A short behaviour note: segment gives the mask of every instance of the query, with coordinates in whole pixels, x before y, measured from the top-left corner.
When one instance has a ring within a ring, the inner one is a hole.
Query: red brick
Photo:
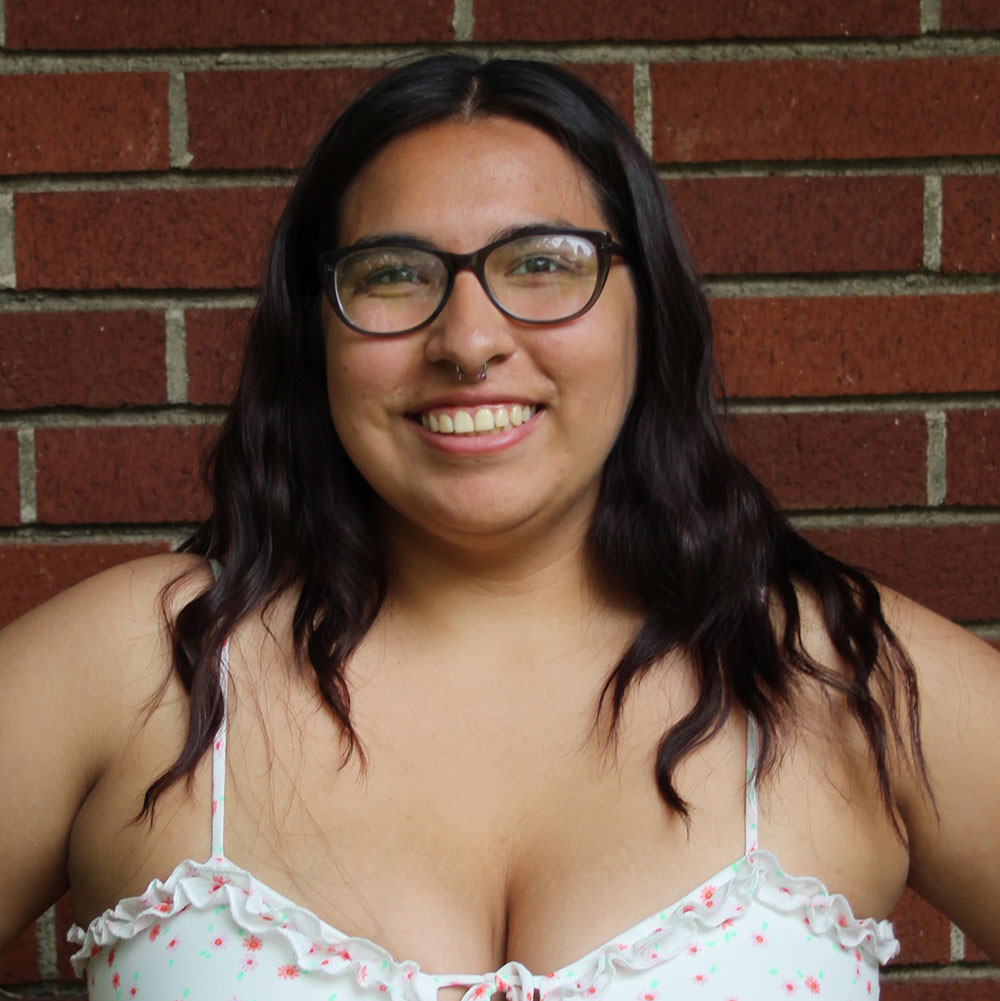
[[[506,41],[668,40],[713,38],[872,35],[913,35],[919,33],[919,0],[873,0],[840,0],[835,4],[814,3],[809,0],[759,0],[753,3],[733,3],[728,0],[700,0],[696,3],[638,2],[623,3],[619,0],[590,0],[586,4],[533,3],[528,0],[474,0],[474,36],[475,40]]]
[[[932,906],[907,887],[890,916],[897,937],[901,944],[901,951],[893,962],[900,965],[923,963],[948,963],[950,959],[950,921]]]
[[[971,505],[1000,505],[1000,410],[954,410],[947,414],[947,503]]]
[[[634,127],[634,70],[632,64],[581,64],[565,64],[563,67],[582,79],[601,93],[613,104],[630,127]]]
[[[697,268],[703,273],[724,274],[904,271],[923,267],[923,179],[916,177],[779,177],[679,179],[667,184]]]
[[[991,962],[990,957],[973,941],[966,936],[965,944],[964,957],[967,962],[979,962],[986,963]],[[1000,651],[1000,641],[996,641],[993,645]]]
[[[211,438],[211,429],[202,426],[118,427],[52,428],[36,430],[36,487],[39,522],[54,524],[134,522],[148,523],[193,521],[205,516],[206,504],[201,479],[201,458]]]
[[[19,289],[48,288],[89,289],[114,288],[215,288],[248,287],[258,283],[267,242],[288,193],[284,187],[48,192],[15,194],[15,251]]]
[[[1000,983],[995,979],[961,977],[956,979],[932,979],[921,977],[913,980],[891,979],[883,979],[880,992],[881,1001],[997,1001],[1000,996]]]
[[[163,313],[131,310],[80,312],[0,312],[0,407],[7,409],[59,406],[107,407],[160,404],[166,401],[165,340]]]
[[[718,354],[727,390],[735,397],[812,397],[964,392],[995,392],[1000,386],[1000,340],[996,335],[995,317],[1000,314],[1000,295],[954,295],[733,299],[714,299],[711,304]]]
[[[12,943],[0,953],[0,984],[11,984],[38,980],[37,955],[37,940],[35,926],[30,926]],[[2,578],[0,578],[0,594],[4,588]],[[2,548],[0,548],[0,561],[2,561]]]
[[[186,74],[189,133],[188,147],[193,157],[192,166],[198,168],[300,167],[335,116],[382,72],[370,69],[334,69],[330,70],[301,70],[194,72]]]
[[[1000,272],[1000,176],[952,176],[943,178],[942,191],[942,270],[948,272]]]
[[[1000,550],[1000,524],[974,525],[900,526],[871,526],[821,530],[809,529],[803,532],[814,544],[843,560],[873,573],[883,582],[944,615],[958,621],[1000,619],[1000,567],[994,555]]]
[[[19,456],[17,432],[13,430],[2,430],[0,434],[0,525],[17,525],[20,521],[19,476]]]
[[[187,342],[188,402],[199,404],[214,404],[227,403],[231,400],[237,385],[250,311],[241,309],[197,310],[186,310],[185,319]]]
[[[168,541],[120,544],[41,543],[0,543],[0,626],[4,625],[67,588],[109,567],[142,557],[167,552],[171,549]]]
[[[730,418],[729,427],[734,449],[784,508],[810,508],[877,507],[926,503],[926,421],[919,414],[816,413],[812,414],[743,414]]]
[[[453,39],[453,0],[423,0],[419,3],[398,4],[393,0],[330,0],[318,4],[309,0],[284,0],[278,3],[247,4],[241,0],[176,0],[166,12],[162,7],[133,0],[6,0],[6,45],[12,49],[121,49],[232,48],[262,46],[305,46],[448,41]]]
[[[0,174],[58,173],[164,169],[169,167],[167,73],[82,73],[14,75],[0,76]]]
[[[1000,30],[1000,7],[995,0],[941,0],[940,23],[942,30],[970,30],[991,31]]]
[[[847,159],[995,154],[1000,151],[1000,57],[958,57],[935,59],[868,60],[799,60],[665,63],[651,67],[654,155],[658,161],[794,160]]]

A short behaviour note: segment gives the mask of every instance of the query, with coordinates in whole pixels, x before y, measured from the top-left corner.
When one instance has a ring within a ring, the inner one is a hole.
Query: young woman
[[[727,448],[716,413],[709,319],[655,170],[612,109],[573,77],[548,65],[443,56],[419,62],[381,80],[337,121],[306,167],[277,229],[236,399],[212,460],[213,513],[181,554],[134,563],[95,577],[30,614],[3,634],[0,746],[5,768],[0,827],[1,940],[8,941],[69,887],[76,919],[77,964],[93,998],[396,999],[671,998],[872,997],[897,944],[886,918],[907,881],[999,958],[1000,664],[988,646],[814,549],[795,533]]]

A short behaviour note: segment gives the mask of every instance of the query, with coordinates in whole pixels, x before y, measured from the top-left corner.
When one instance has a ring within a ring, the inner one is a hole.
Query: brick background
[[[721,370],[733,405],[729,431],[740,453],[812,539],[947,615],[973,625],[1000,649],[1000,50],[1000,5],[993,0],[754,0],[534,3],[523,0],[392,0],[261,3],[183,0],[165,8],[123,0],[1,0],[5,29],[0,71],[0,625],[95,571],[167,548],[205,508],[196,470],[236,382],[249,304],[269,234],[298,166],[326,124],[364,83],[418,51],[445,51],[456,38],[480,52],[538,55],[567,62],[608,94],[653,153],[710,293]],[[1000,974],[971,940],[954,956],[949,922],[908,892],[892,914],[904,946],[882,989],[888,1000],[1000,998]],[[56,906],[56,943],[31,929],[0,957],[0,985],[22,997],[81,996],[68,965],[64,900]],[[39,952],[55,956],[62,984],[40,983]]]

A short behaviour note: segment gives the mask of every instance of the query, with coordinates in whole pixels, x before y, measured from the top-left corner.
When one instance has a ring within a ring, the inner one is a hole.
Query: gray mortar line
[[[952,922],[950,925],[950,960],[953,962],[959,962],[965,959],[965,936],[961,929]]]
[[[169,72],[168,93],[169,137],[169,158],[171,167],[183,169],[188,167],[192,160],[192,155],[188,150],[189,132],[186,92],[186,82],[184,72],[174,69]]]
[[[930,34],[939,32],[941,27],[941,0],[921,0],[920,7],[920,29],[923,34]]]
[[[285,69],[370,68],[401,64],[432,52],[451,50],[519,58],[546,58],[564,62],[728,62],[803,59],[891,59],[986,55],[1000,54],[1000,40],[994,36],[976,37],[929,34],[923,37],[876,39],[829,38],[796,40],[713,41],[513,43],[475,42],[435,43],[408,45],[263,48],[170,53],[139,52],[124,54],[109,52],[50,55],[16,52],[0,53],[0,73],[124,72],[221,71],[228,69]]]
[[[132,427],[184,427],[213,426],[221,423],[226,408],[185,407],[135,411],[105,411],[101,412],[56,410],[32,413],[31,418],[34,429],[65,428]],[[0,412],[0,428],[16,428],[22,417],[16,414]],[[25,431],[21,429],[18,435],[34,433],[30,430]]]
[[[931,272],[940,272],[942,252],[942,179],[940,174],[927,174],[924,179],[923,206],[923,230],[924,240],[923,261],[925,269]]]
[[[882,982],[897,981],[936,981],[946,979],[992,982],[1000,981],[1000,970],[993,966],[985,967],[951,963],[941,965],[901,966],[894,964],[879,968],[879,977]]]
[[[453,28],[456,42],[471,42],[473,38],[474,17],[473,0],[455,0],[453,12]]]
[[[785,511],[791,522],[799,529],[829,529],[863,527],[924,527],[928,528],[956,526],[977,527],[1000,525],[1000,510],[982,510],[974,513],[941,509],[910,509],[889,511],[882,510],[860,511],[851,510],[835,511]]]
[[[165,353],[167,401],[172,404],[188,403],[188,377],[185,316],[183,308],[174,306],[167,309],[165,319]]]
[[[633,100],[634,132],[640,144],[648,156],[652,155],[653,126],[652,117],[652,103],[649,64],[638,60],[633,67]]]
[[[927,505],[936,507],[944,504],[947,491],[947,423],[946,412],[939,410],[926,411],[927,437]]]
[[[861,177],[914,176],[924,173],[938,174],[945,173],[967,176],[994,175],[1000,173],[1000,156],[961,157],[939,156],[877,160],[827,159],[817,160],[794,159],[784,160],[736,160],[714,163],[709,162],[675,163],[658,168],[658,176],[665,182],[687,179],[737,177]]]
[[[992,642],[1000,640],[1000,622],[984,622],[968,628],[972,632],[978,637],[988,642]]]
[[[187,523],[174,522],[161,526],[130,527],[126,530],[119,524],[106,526],[90,525],[85,528],[77,526],[28,526],[18,529],[3,529],[0,533],[0,543],[23,545],[71,545],[83,543],[124,545],[163,542],[171,543],[178,535],[178,530],[187,531]]]
[[[0,193],[0,289],[11,289],[16,288],[15,236],[15,222],[12,192]]]
[[[776,414],[788,415],[799,414],[835,414],[850,413],[903,414],[910,413],[923,415],[930,424],[931,414],[927,413],[929,401],[955,410],[980,410],[1000,406],[1000,394],[979,395],[971,399],[967,397],[943,397],[939,394],[931,401],[926,397],[879,397],[802,399],[768,398],[763,400],[737,399],[728,403],[727,412],[733,415]],[[943,411],[940,415],[943,423],[944,416]]]
[[[56,935],[56,918],[54,904],[46,910],[36,921],[37,949],[37,960],[40,980],[47,981],[59,980]]]
[[[168,172],[133,173],[114,175],[79,175],[63,178],[53,175],[26,179],[6,180],[0,187],[0,199],[4,192],[18,191],[28,193],[53,192],[85,192],[141,190],[209,190],[250,187],[292,187],[296,178],[296,171],[262,171],[234,171],[226,173]]]
[[[101,290],[94,293],[34,292],[0,292],[0,312],[46,312],[116,310],[164,310],[172,308],[189,309],[249,309],[256,303],[256,295],[242,291],[194,293],[190,290],[178,290],[174,293],[158,291],[143,293],[133,291],[118,293],[111,290]]]
[[[4,0],[0,0],[0,47],[6,47],[6,31],[5,4]]]
[[[37,521],[36,459],[34,433],[34,427],[19,427],[17,431],[19,484],[20,518],[22,524],[30,524]]]
[[[733,278],[719,277],[702,277],[702,284],[710,298],[811,298],[960,294],[995,294],[1000,292],[1000,276],[989,275],[979,276],[944,276],[927,274],[922,272],[899,275],[839,275],[828,278],[805,278],[798,276],[745,275]]]

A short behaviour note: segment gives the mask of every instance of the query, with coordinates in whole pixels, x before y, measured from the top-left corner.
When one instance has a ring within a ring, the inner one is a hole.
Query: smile
[[[462,435],[483,434],[501,431],[524,424],[536,414],[537,405],[512,404],[510,405],[484,406],[476,408],[437,408],[423,412],[420,416],[420,421],[423,427],[434,433]]]

